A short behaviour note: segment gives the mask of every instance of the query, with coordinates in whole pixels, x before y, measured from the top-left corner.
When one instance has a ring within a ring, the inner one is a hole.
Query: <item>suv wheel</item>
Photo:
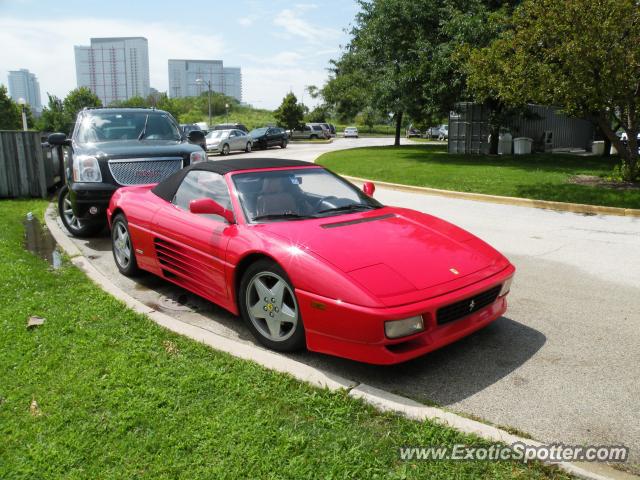
[[[65,227],[73,236],[80,237],[89,237],[97,234],[104,229],[105,223],[104,221],[88,222],[84,222],[77,218],[73,212],[68,185],[64,185],[61,189],[58,196],[58,212],[62,222]]]

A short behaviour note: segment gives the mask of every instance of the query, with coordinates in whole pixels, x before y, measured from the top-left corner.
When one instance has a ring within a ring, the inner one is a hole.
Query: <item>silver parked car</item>
[[[244,151],[249,152],[252,150],[253,142],[253,138],[241,130],[237,129],[231,129],[227,130],[213,130],[206,135],[206,149],[208,153],[219,153],[226,156],[231,151]]]
[[[359,133],[357,128],[355,127],[346,127],[343,134],[344,138],[352,137],[353,138],[357,138],[359,137]]]

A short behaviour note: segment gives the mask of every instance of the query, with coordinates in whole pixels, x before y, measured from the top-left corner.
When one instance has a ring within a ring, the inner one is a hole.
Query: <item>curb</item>
[[[373,181],[377,185],[393,190],[432,195],[436,195],[450,198],[470,200],[509,205],[569,212],[575,213],[635,217],[640,218],[640,209],[635,209],[592,205],[531,199],[514,197],[500,196],[467,192],[462,192],[425,187],[414,186],[374,180],[364,179],[364,178],[342,175],[342,176],[350,181],[361,182]]]
[[[81,270],[98,286],[136,312],[145,315],[157,324],[171,331],[205,344],[215,349],[245,360],[249,360],[269,369],[288,374],[299,380],[320,388],[326,388],[331,391],[346,390],[349,396],[363,401],[380,411],[397,413],[415,421],[429,420],[455,429],[463,433],[478,436],[485,440],[510,444],[520,442],[537,447],[544,443],[514,435],[497,427],[473,420],[439,408],[426,406],[411,399],[394,394],[363,383],[359,383],[308,365],[254,345],[245,344],[173,318],[142,303],[121,289],[105,276],[83,256],[80,250],[58,225],[55,205],[50,203],[45,213],[45,223],[52,236],[69,257],[72,263]],[[548,465],[554,465],[573,475],[586,480],[621,480],[639,478],[629,474],[615,470],[608,466],[598,465],[599,474],[575,463],[561,462],[542,462]]]

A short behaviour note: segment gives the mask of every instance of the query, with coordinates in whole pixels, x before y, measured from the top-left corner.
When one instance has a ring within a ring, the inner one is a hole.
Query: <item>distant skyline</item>
[[[340,46],[348,42],[348,36],[344,31],[352,22],[357,10],[355,1],[328,0],[321,2],[302,2],[242,0],[215,5],[205,4],[198,12],[192,8],[176,8],[175,2],[128,2],[117,0],[107,3],[90,0],[74,0],[52,3],[29,0],[0,0],[0,45],[11,45],[0,52],[0,83],[6,84],[9,71],[27,67],[40,81],[43,105],[47,103],[47,92],[63,97],[76,86],[74,55],[74,46],[87,44],[91,37],[143,36],[149,41],[150,86],[160,91],[168,91],[167,63],[169,58],[220,59],[227,65],[242,67],[243,100],[259,108],[273,109],[279,105],[283,96],[291,90],[308,105],[313,103],[304,90],[307,85],[322,86],[328,77],[329,60],[339,57]]]

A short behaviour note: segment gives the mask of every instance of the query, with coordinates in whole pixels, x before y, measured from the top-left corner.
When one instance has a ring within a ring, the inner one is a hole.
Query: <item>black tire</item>
[[[318,139],[318,136],[314,134],[310,136],[310,139]]]
[[[280,146],[283,150],[284,149],[287,147],[287,143],[289,143],[287,141],[283,139]]]
[[[141,272],[138,266],[135,254],[135,250],[132,242],[127,220],[124,214],[120,213],[113,218],[111,232],[112,251],[115,263],[120,273],[128,277],[138,276]],[[123,256],[117,251],[125,247],[124,243],[127,243],[129,254],[126,262],[123,260]],[[126,231],[126,239],[118,235]],[[119,246],[117,242],[122,242]]]
[[[228,144],[224,144],[222,148],[221,154],[224,156],[228,155],[230,151],[230,148]]]
[[[270,349],[283,352],[289,352],[299,350],[306,346],[306,336],[299,306],[295,297],[295,290],[286,272],[276,263],[270,260],[264,259],[256,262],[249,266],[242,278],[238,293],[238,300],[241,316],[258,342]],[[285,314],[284,306],[288,306],[288,312],[292,311],[291,306],[295,307],[296,320],[290,328],[284,321],[280,326],[278,331],[282,334],[282,339],[276,341],[268,337],[266,332],[269,328],[265,319],[252,319],[249,302],[253,299],[257,301],[254,305],[254,310],[256,305],[263,305],[257,310],[267,312],[273,317],[274,313],[281,316]],[[254,280],[270,278],[279,281],[284,281],[288,290],[284,291],[281,302],[272,302],[270,298],[257,297],[257,290],[254,286]]]
[[[71,203],[69,196],[69,190],[68,185],[64,185],[60,190],[58,196],[58,213],[62,222],[65,227],[73,236],[82,238],[95,236],[103,230],[106,224],[106,220],[100,221],[84,222],[76,218],[72,210]]]
[[[245,152],[249,153],[249,151],[250,153],[252,149],[252,145],[251,142],[247,142],[245,149]]]

